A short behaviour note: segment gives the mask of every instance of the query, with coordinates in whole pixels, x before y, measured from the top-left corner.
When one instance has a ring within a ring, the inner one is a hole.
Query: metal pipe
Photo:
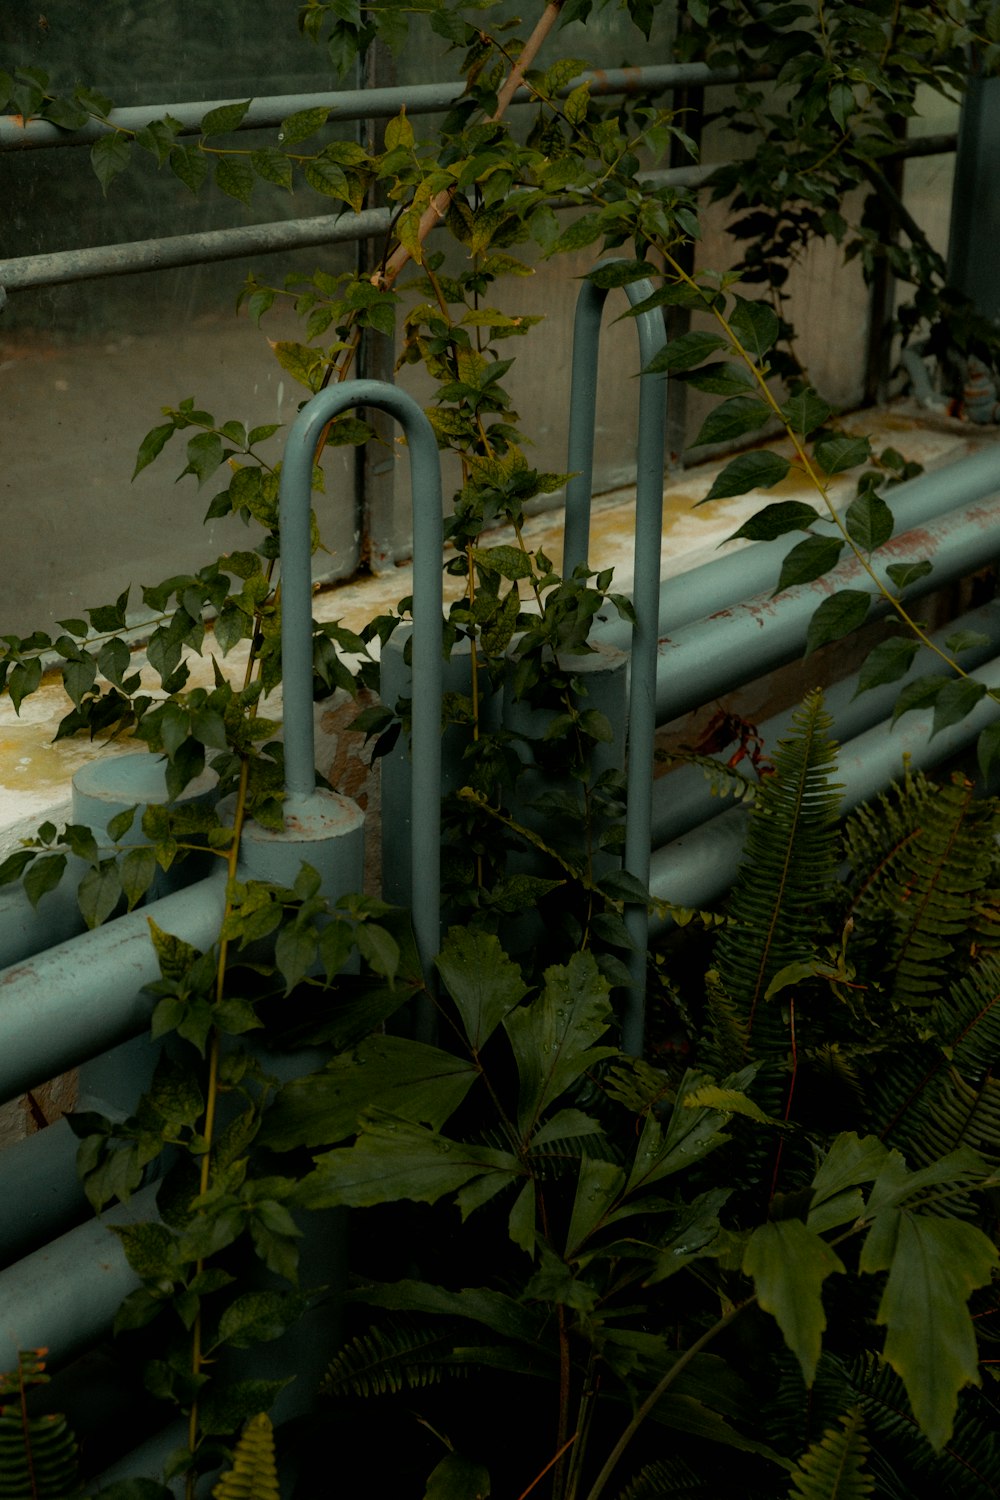
[[[882,790],[899,775],[904,753],[916,769],[928,769],[948,760],[966,748],[986,725],[996,720],[1000,706],[987,697],[964,720],[932,735],[933,709],[907,714],[890,732],[882,722],[843,744],[833,779],[842,787],[841,811],[845,814]],[[734,880],[742,851],[748,811],[734,807],[654,852],[651,865],[650,888],[654,898],[690,908],[706,906],[719,898]],[[969,675],[993,689],[1000,688],[1000,658],[995,658]],[[658,914],[650,923],[650,934],[654,938],[669,928],[670,918]]]
[[[5,1101],[147,1029],[153,1002],[141,993],[144,986],[159,979],[158,960],[149,938],[148,918],[152,915],[161,927],[203,951],[214,943],[223,917],[226,883],[224,870],[205,880],[0,972],[0,1103]]]
[[[463,79],[439,83],[331,92],[314,92],[253,98],[238,130],[267,128],[279,125],[290,115],[308,109],[326,109],[328,122],[395,117],[404,107],[408,116],[447,110],[461,99],[467,89]],[[134,132],[167,115],[181,124],[180,134],[200,133],[200,122],[209,111],[244,101],[228,100],[188,101],[113,109],[106,124],[96,119],[75,130],[67,130],[38,117],[25,123],[16,116],[0,116],[0,150],[89,145],[101,136],[118,131]],[[565,98],[584,81],[594,96],[654,94],[682,87],[733,83],[742,76],[738,67],[713,68],[700,63],[585,71],[559,89],[556,97]],[[526,85],[516,91],[512,103],[527,105],[539,97]]]
[[[745,545],[701,566],[664,579],[659,590],[660,635],[725,609],[735,601],[773,590],[779,576],[781,561],[793,542],[787,537]],[[902,527],[909,532],[972,503],[1000,493],[1000,450],[991,443],[977,453],[903,483],[887,493],[895,518],[894,537]],[[600,624],[600,637],[618,646],[628,646],[629,626],[615,618]],[[835,534],[834,523],[818,519],[815,528],[820,534]]]
[[[235,227],[176,236],[58,251],[0,261],[0,281],[9,291],[169,268],[305,247],[353,241],[383,235],[390,229],[391,217],[389,209],[375,209],[356,214],[350,212]]]
[[[660,638],[656,702],[657,719],[662,724],[794,658],[801,651],[812,614],[820,601],[845,588],[871,588],[859,561],[852,555],[825,577],[786,590],[779,595],[760,594],[685,625]],[[934,564],[932,572],[903,591],[907,603],[980,567],[992,556],[1000,511],[1000,496],[943,517],[934,525],[917,528],[893,539],[871,556],[877,575],[885,582],[887,564],[928,557]],[[874,595],[868,619],[876,620],[891,608],[882,595]]]
[[[414,694],[412,725],[413,768],[412,799],[414,814],[411,843],[414,930],[424,973],[429,977],[440,939],[440,826],[442,662],[441,657],[443,520],[440,471],[436,439],[427,418],[411,396],[382,382],[359,380],[328,387],[305,404],[290,431],[284,455],[279,496],[282,611],[282,655],[287,803],[292,808],[312,797],[316,788],[313,731],[310,495],[314,460],[322,435],[332,418],[349,408],[369,406],[386,412],[400,423],[406,435],[410,457],[414,519],[413,610],[413,672],[421,690]]]
[[[99,1218],[81,1225],[0,1273],[0,1359],[5,1369],[16,1367],[17,1349],[44,1347],[51,1349],[60,1364],[66,1364],[106,1334],[124,1297],[141,1284],[138,1275],[128,1266],[120,1240],[109,1232],[109,1225],[140,1222],[155,1218],[155,1186],[134,1194],[127,1205],[117,1205]]]
[[[639,393],[633,593],[635,621],[631,634],[631,666],[628,717],[627,805],[624,869],[646,887],[649,873],[652,787],[650,774],[655,730],[660,547],[661,543],[665,441],[665,377],[642,374],[639,383]],[[564,577],[588,561],[593,452],[596,417],[598,352],[602,311],[609,290],[584,280],[577,302],[574,327],[567,468],[574,472],[567,485],[563,559]],[[629,964],[632,982],[622,1013],[622,1045],[627,1052],[640,1053],[643,1042],[647,913],[644,904],[628,905],[625,918],[633,945]],[[641,366],[644,370],[666,342],[663,316],[653,309],[636,317]],[[654,289],[648,280],[639,280],[623,288],[633,306],[649,297]]]
[[[655,849],[718,815],[727,802],[714,795],[703,768],[684,764],[653,782],[651,843]],[[833,720],[833,736],[842,744],[881,723],[886,733],[899,690],[900,683],[888,683],[855,696],[860,674],[854,673],[824,690],[824,705]],[[985,643],[962,653],[962,666],[967,671],[982,666],[1000,652],[1000,600],[955,619],[931,637],[940,646],[947,636],[958,630],[971,630],[986,636]],[[756,725],[765,753],[790,731],[794,707]],[[933,670],[941,664],[928,648],[920,647],[910,669],[913,676]]]

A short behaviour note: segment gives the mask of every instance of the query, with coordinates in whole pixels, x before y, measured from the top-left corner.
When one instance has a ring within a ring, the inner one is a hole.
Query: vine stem
[[[560,17],[564,0],[549,0],[518,59],[498,93],[496,110],[486,118],[487,123],[498,123],[504,115],[516,91],[522,84],[524,74],[534,61],[542,45]],[[436,194],[421,216],[416,237],[417,243],[421,246],[433,228],[445,218],[456,191],[456,187],[449,187]],[[383,269],[372,274],[373,285],[389,288],[412,258],[411,250],[400,244],[389,258]]]
[[[854,541],[830,497],[828,485],[821,478],[807,452],[803,438],[796,432],[767,384],[767,369],[756,362],[735,333],[724,312],[714,304],[694,278],[664,248],[662,255],[679,280],[699,293],[711,313],[752,375],[766,404],[783,427],[794,448],[798,465],[821,498],[832,521],[864,571],[899,618],[919,641],[939,658],[959,677],[965,678],[970,675],[946,652],[937,645],[918,622],[912,618],[902,601],[886,587],[863,552]],[[988,690],[989,696],[996,698],[996,693]]]
[[[658,1402],[692,1360],[720,1333],[732,1323],[739,1314],[756,1301],[755,1297],[733,1306],[680,1356],[637,1409],[614,1446],[587,1496],[587,1500],[599,1500],[620,1460],[639,1428]]]

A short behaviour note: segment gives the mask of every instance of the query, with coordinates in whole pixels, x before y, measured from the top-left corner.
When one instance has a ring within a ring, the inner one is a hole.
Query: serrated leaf
[[[967,1384],[980,1384],[976,1336],[967,1303],[972,1292],[992,1279],[998,1263],[997,1249],[980,1229],[960,1220],[902,1211],[899,1220],[889,1274],[875,1321],[888,1327],[883,1356],[902,1378],[917,1422],[933,1447],[939,1451],[950,1438],[959,1391]]]
[[[647,374],[678,370],[685,370],[701,364],[708,355],[727,346],[727,340],[720,335],[705,331],[692,330],[673,340],[657,353],[642,372]]]
[[[873,597],[863,590],[841,589],[820,603],[810,619],[805,646],[805,656],[828,643],[839,639],[861,626],[868,614]]]
[[[325,124],[329,113],[327,108],[317,107],[293,113],[282,122],[278,138],[286,147],[297,143],[305,139]]]
[[[128,137],[121,133],[116,133],[102,136],[91,146],[90,156],[91,164],[105,195],[112,181],[126,169],[130,163],[132,143]]]
[[[208,172],[208,162],[205,154],[194,147],[178,144],[171,151],[169,157],[169,165],[174,174],[193,192],[198,192],[205,180]]]
[[[521,548],[512,545],[503,544],[486,548],[473,548],[473,557],[477,564],[486,571],[496,574],[510,581],[531,577],[532,571],[530,556]]]
[[[822,1285],[828,1275],[846,1270],[844,1265],[830,1246],[797,1218],[762,1224],[753,1232],[744,1256],[743,1271],[753,1278],[760,1306],[775,1317],[787,1344],[798,1359],[806,1385],[811,1386],[818,1362],[826,1319],[822,1301]]]
[[[866,490],[852,502],[845,515],[845,525],[849,536],[858,548],[868,554],[887,543],[892,536],[895,522],[891,509],[881,497],[871,490]]]
[[[577,953],[566,966],[545,970],[543,993],[529,1005],[510,1011],[503,1023],[515,1055],[520,1083],[518,1118],[522,1131],[530,1131],[546,1110],[584,1070],[615,1050],[598,1045],[599,1038],[607,1031],[613,1018],[608,1000],[609,986],[600,974],[591,953]]]
[[[756,450],[738,456],[721,471],[714,481],[708,494],[698,504],[703,504],[716,499],[745,494],[754,489],[771,487],[785,479],[791,466],[789,460],[768,450]],[[786,506],[797,507],[799,514],[808,513],[811,519],[804,524],[808,525],[816,519],[816,512],[811,507],[794,502],[784,502]],[[756,517],[737,531],[734,536],[748,535],[746,527],[761,519]],[[787,526],[783,529],[802,529],[801,524],[793,528]],[[773,511],[779,507],[773,506],[767,509]],[[772,535],[782,534],[779,530]]]
[[[836,565],[845,544],[842,539],[835,537],[809,536],[793,547],[783,560],[778,584],[775,593],[780,593],[785,589],[809,582],[826,574]]]
[[[730,441],[748,432],[755,431],[767,422],[771,414],[763,400],[758,398],[737,396],[726,401],[709,413],[691,447]]]
[[[758,362],[773,347],[779,332],[779,320],[771,307],[760,301],[752,301],[736,295],[734,299],[734,307],[729,318],[730,325],[743,348]]]
[[[252,202],[253,189],[255,177],[253,167],[245,158],[224,156],[218,159],[215,168],[215,183],[221,191],[249,206]]]
[[[867,690],[898,680],[906,674],[919,647],[918,639],[908,636],[894,636],[877,644],[869,654],[860,670],[856,696]]]
[[[953,679],[941,674],[927,674],[907,684],[900,693],[893,710],[893,723],[904,714],[910,711],[928,708],[933,704],[939,694]]]
[[[807,530],[820,518],[814,507],[799,501],[782,501],[769,505],[745,522],[728,540],[743,538],[758,541],[768,541],[796,530]]]
[[[201,120],[201,133],[205,136],[236,131],[250,107],[251,100],[223,105],[207,112]]]
[[[315,349],[294,341],[271,341],[271,347],[280,365],[297,381],[314,393],[319,389],[326,365],[323,355]]]
[[[384,139],[386,151],[391,151],[399,147],[406,149],[412,148],[415,140],[413,127],[403,109],[399,115],[386,122]]]
[[[871,447],[869,439],[839,435],[816,442],[814,449],[814,458],[827,474],[836,474],[866,462],[871,458]]]
[[[825,423],[831,414],[831,408],[812,391],[807,389],[790,398],[781,409],[781,413],[794,433],[805,437]]]
[[[933,721],[931,737],[948,727],[963,720],[975,708],[986,692],[985,684],[968,677],[951,679],[935,696]]]
[[[442,980],[458,1009],[471,1049],[477,1054],[494,1030],[525,996],[527,989],[518,966],[505,954],[497,938],[485,932],[454,927],[450,931],[436,964]]]

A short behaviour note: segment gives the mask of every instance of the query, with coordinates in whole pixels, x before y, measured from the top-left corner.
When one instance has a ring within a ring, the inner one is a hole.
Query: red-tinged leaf
[[[712,500],[745,494],[754,489],[771,487],[784,479],[790,468],[789,460],[776,453],[766,450],[756,450],[738,456],[721,471],[713,483],[709,492],[699,504],[703,504]],[[816,519],[816,513],[810,506],[801,506],[802,511],[808,511],[812,521]],[[742,528],[736,535],[746,535]],[[798,527],[788,529],[803,529]]]
[[[841,590],[821,602],[811,618],[807,632],[805,655],[828,643],[840,639],[859,627],[864,621],[869,611],[872,596],[865,591],[845,589]]]

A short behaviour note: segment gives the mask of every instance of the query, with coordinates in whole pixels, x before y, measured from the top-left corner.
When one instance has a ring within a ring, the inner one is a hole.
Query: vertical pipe
[[[666,425],[664,376],[641,374],[638,426],[634,579],[633,596],[636,618],[632,636],[629,706],[625,870],[646,886],[649,878],[652,801],[651,769],[655,730],[655,690],[658,635],[659,583]],[[571,381],[568,469],[576,471],[567,488],[562,575],[566,576],[588,559],[593,450],[596,411],[598,350],[602,309],[608,291],[585,280],[577,302]],[[632,982],[622,1015],[622,1047],[630,1053],[642,1051],[648,911],[638,904],[627,907],[625,919],[633,945],[629,966]],[[662,315],[653,309],[636,317],[641,366],[644,370],[666,341]],[[652,283],[642,279],[624,288],[633,307],[653,293]]]
[[[331,419],[350,407],[369,406],[388,413],[402,425],[409,444],[414,515],[413,614],[413,667],[416,690],[413,699],[413,823],[411,841],[414,931],[424,973],[427,978],[439,946],[440,904],[441,661],[443,524],[439,459],[433,430],[417,403],[403,392],[380,382],[363,380],[344,383],[321,391],[301,410],[289,434],[283,462],[279,500],[282,592],[282,651],[285,736],[286,797],[291,811],[314,795],[315,779],[312,698],[312,617],[310,501],[313,464],[322,433]]]

